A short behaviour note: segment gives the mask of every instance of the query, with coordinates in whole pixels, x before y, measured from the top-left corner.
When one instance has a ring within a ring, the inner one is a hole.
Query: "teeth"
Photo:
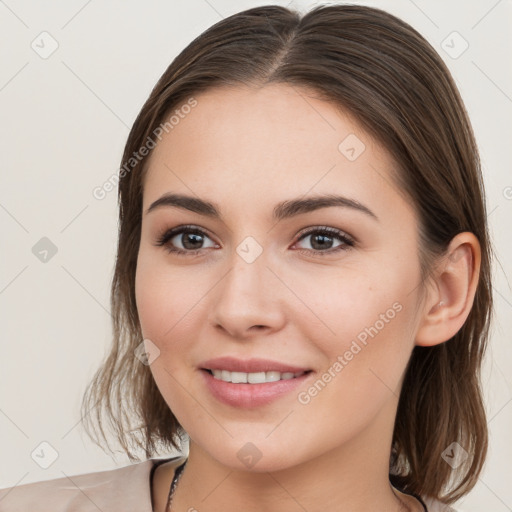
[[[292,373],[288,372],[282,373],[275,371],[248,373],[242,372],[232,372],[225,370],[213,369],[215,370],[211,370],[215,378],[226,382],[255,384],[279,381],[280,380],[287,380],[298,377],[304,374],[305,372]]]

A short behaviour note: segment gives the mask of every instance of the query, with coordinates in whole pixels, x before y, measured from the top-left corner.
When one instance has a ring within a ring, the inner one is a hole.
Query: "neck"
[[[394,512],[417,511],[423,510],[414,498],[395,492],[389,483],[389,448],[391,444],[392,428],[388,418],[378,418],[367,428],[356,435],[349,441],[336,448],[288,467],[274,469],[268,462],[264,470],[258,470],[258,463],[251,469],[242,470],[224,464],[190,440],[188,460],[175,491],[172,503],[172,512],[191,511],[211,512],[221,510],[228,512],[242,510],[249,512],[296,512],[300,510],[311,512],[324,512],[328,510],[363,512],[374,510]]]

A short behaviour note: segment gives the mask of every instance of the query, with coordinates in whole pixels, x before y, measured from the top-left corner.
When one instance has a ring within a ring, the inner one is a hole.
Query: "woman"
[[[129,133],[119,176],[120,224],[117,260],[112,290],[115,335],[112,351],[84,396],[84,411],[94,410],[104,440],[103,413],[132,461],[141,447],[149,460],[125,468],[16,487],[0,494],[0,509],[92,510],[92,505],[103,510],[186,511],[240,510],[445,511],[476,484],[487,451],[487,428],[478,378],[492,310],[489,242],[478,153],[464,105],[445,64],[424,38],[407,24],[379,8],[341,5],[317,7],[303,16],[280,6],[254,8],[222,20],[194,40],[172,63],[155,86]],[[164,448],[183,450],[183,440],[189,440],[188,456],[153,459]]]

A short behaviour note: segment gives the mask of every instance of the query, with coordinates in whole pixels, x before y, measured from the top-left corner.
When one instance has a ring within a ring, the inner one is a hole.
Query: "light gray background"
[[[128,465],[125,455],[113,460],[90,442],[81,429],[79,405],[85,387],[110,343],[109,289],[114,263],[117,229],[117,191],[98,201],[91,192],[117,171],[128,131],[154,84],[172,60],[193,38],[222,18],[239,11],[271,1],[197,0],[177,2],[93,1],[39,2],[0,0],[0,54],[1,162],[0,217],[2,236],[0,291],[2,338],[0,413],[1,487]],[[496,319],[483,378],[490,430],[490,452],[486,467],[474,491],[457,505],[467,511],[512,511],[512,371],[511,327],[512,297],[510,284],[512,252],[512,197],[511,152],[512,74],[510,66],[512,5],[509,0],[455,1],[401,0],[359,3],[381,7],[405,20],[425,36],[441,54],[454,75],[470,115],[481,152],[487,192],[489,220],[501,266],[495,266]],[[48,469],[42,469],[30,456],[47,441],[59,455]],[[57,253],[44,263],[32,252],[35,245],[45,236],[57,247]],[[318,2],[274,2],[304,10]],[[39,54],[50,51],[53,39],[59,46],[47,59]],[[465,41],[470,47],[455,59]]]

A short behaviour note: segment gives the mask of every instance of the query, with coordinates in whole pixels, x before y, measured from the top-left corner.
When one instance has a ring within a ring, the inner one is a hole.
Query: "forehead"
[[[283,84],[273,84],[262,87],[227,87],[215,88],[194,96],[196,106],[187,110],[187,115],[172,116],[176,123],[153,152],[157,155],[165,151],[165,141],[171,141],[181,149],[198,148],[193,156],[200,158],[205,156],[205,151],[209,151],[208,158],[228,156],[230,160],[241,157],[245,162],[248,156],[246,151],[252,149],[261,151],[250,156],[252,161],[290,156],[307,157],[309,161],[317,161],[327,149],[326,157],[340,157],[339,144],[348,134],[354,134],[367,143],[374,143],[347,111],[341,113],[340,108],[316,97],[314,92]],[[173,112],[181,111],[179,106]]]
[[[386,150],[367,134],[351,116],[306,90],[281,84],[258,88],[242,87],[216,88],[194,96],[196,104],[187,111],[155,147],[147,163],[148,170],[144,185],[144,209],[162,194],[171,191],[213,198],[219,205],[224,202],[255,206],[267,200],[271,205],[285,198],[301,196],[311,192],[319,194],[336,192],[357,197],[361,202],[370,201],[385,204],[399,194],[392,182],[391,174],[394,164]]]

